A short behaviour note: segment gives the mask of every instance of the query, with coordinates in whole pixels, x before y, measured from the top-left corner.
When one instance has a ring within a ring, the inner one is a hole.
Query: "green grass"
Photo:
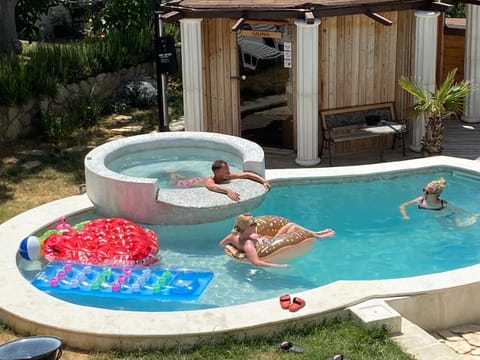
[[[189,350],[174,349],[168,350],[147,350],[126,351],[114,350],[107,352],[92,353],[87,356],[88,360],[188,360],[221,359],[270,360],[295,358],[297,360],[326,360],[336,354],[344,354],[347,359],[354,360],[414,360],[414,357],[407,354],[390,338],[388,332],[383,328],[371,330],[366,330],[357,321],[333,319],[326,321],[321,325],[306,327],[300,330],[286,332],[272,339],[260,338],[247,341],[236,341],[227,337],[215,344],[197,346]],[[304,349],[303,353],[289,352],[277,349],[276,344],[287,340]],[[11,335],[12,333],[5,324],[0,323],[0,335],[4,334]],[[66,348],[65,353],[69,359],[75,359],[77,354]],[[85,359],[84,352],[81,359]]]
[[[79,185],[84,183],[84,176],[83,159],[86,152],[74,153],[68,153],[64,152],[59,154],[54,154],[48,153],[42,156],[28,157],[24,159],[20,158],[19,163],[12,165],[8,165],[0,169],[0,224],[12,217],[29,209],[40,205],[44,203],[72,195],[79,194]],[[21,165],[28,161],[36,160],[40,161],[42,165],[29,170],[22,167]]]
[[[326,360],[336,354],[341,353],[351,360],[413,360],[412,356],[405,354],[394,341],[390,339],[385,329],[366,330],[355,321],[348,321],[330,320],[322,325],[313,327],[308,327],[300,331],[285,333],[272,340],[262,339],[240,342],[227,338],[217,345],[203,345],[188,351],[175,350],[163,351],[137,351],[129,352],[117,351],[95,354],[90,357],[91,360],[111,360],[115,359],[130,360],[155,360],[159,359],[168,360],[199,359],[247,359],[258,360],[290,359],[303,360],[307,359]],[[304,349],[304,353],[294,353],[276,349],[275,344],[283,340],[287,340]]]

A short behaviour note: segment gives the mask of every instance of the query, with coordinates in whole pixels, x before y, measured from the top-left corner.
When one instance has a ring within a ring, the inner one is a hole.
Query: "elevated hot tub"
[[[266,191],[262,184],[244,179],[232,180],[227,186],[241,195],[240,202],[233,202],[226,195],[212,192],[203,187],[183,189],[161,186],[157,178],[129,176],[112,170],[111,163],[127,155],[131,157],[147,152],[179,150],[187,148],[194,152],[206,149],[214,152],[215,156],[211,161],[219,159],[234,159],[240,166],[243,171],[250,171],[265,177],[265,163],[263,149],[256,143],[237,137],[215,133],[197,132],[167,132],[134,136],[109,142],[94,149],[85,156],[85,171],[87,195],[95,206],[98,213],[106,217],[124,217],[136,222],[147,224],[193,224],[224,219],[255,208],[263,201]],[[176,159],[172,159],[173,167]]]

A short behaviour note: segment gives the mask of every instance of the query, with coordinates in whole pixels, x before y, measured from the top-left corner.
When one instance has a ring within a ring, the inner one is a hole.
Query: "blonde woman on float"
[[[219,245],[223,247],[230,245],[234,246],[238,250],[245,253],[249,262],[256,266],[287,268],[289,264],[278,264],[265,261],[260,258],[256,250],[257,246],[269,243],[273,241],[257,232],[257,223],[254,217],[250,213],[245,213],[238,216],[234,226],[230,234],[220,241]],[[288,233],[305,233],[305,237],[316,238],[326,238],[336,235],[332,229],[327,229],[320,231],[311,231],[297,224],[293,223],[282,217],[271,216],[271,226],[278,229],[273,237],[276,238]]]

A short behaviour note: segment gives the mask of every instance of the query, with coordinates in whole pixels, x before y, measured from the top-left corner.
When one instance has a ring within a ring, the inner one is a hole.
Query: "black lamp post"
[[[178,71],[178,65],[176,55],[174,39],[171,37],[163,36],[163,24],[161,19],[162,11],[154,11],[155,37],[156,63],[158,103],[159,125],[159,131],[168,131],[168,113],[167,90],[167,74],[176,75]]]

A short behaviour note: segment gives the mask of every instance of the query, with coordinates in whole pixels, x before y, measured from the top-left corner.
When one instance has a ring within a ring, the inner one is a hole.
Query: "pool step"
[[[388,328],[389,332],[393,334],[401,332],[401,316],[398,312],[381,300],[377,299],[372,299],[348,308],[352,315],[358,319],[362,323],[365,328],[370,329],[381,327],[384,325]]]

